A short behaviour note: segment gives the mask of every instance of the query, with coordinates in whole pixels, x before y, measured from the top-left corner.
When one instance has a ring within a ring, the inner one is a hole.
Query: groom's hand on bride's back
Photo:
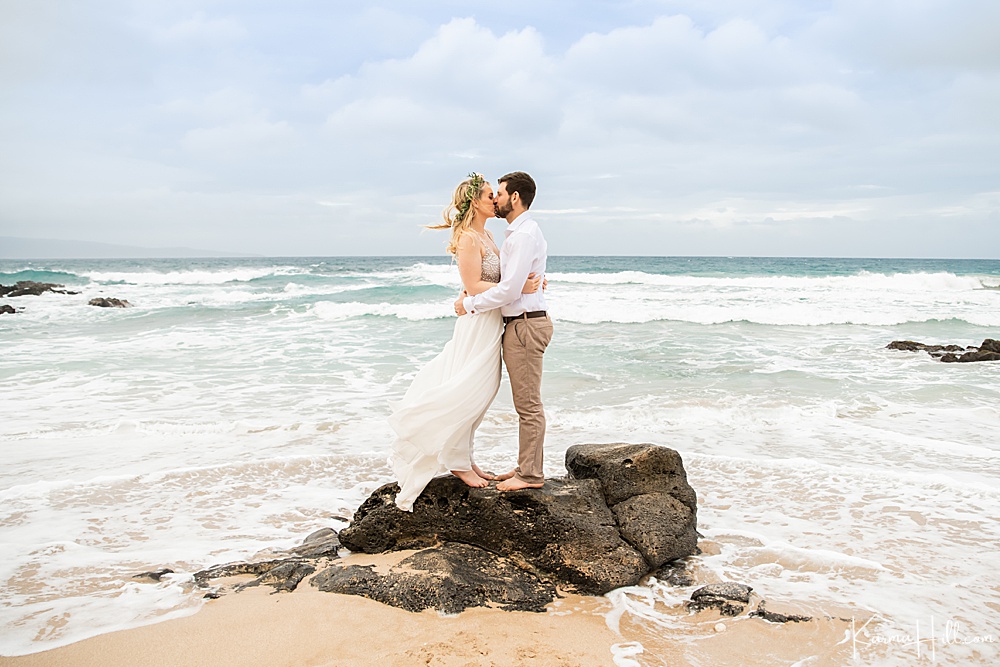
[[[465,297],[469,296],[466,290],[463,290],[458,297],[454,304],[456,315],[461,316],[468,314],[464,307],[463,302]]]

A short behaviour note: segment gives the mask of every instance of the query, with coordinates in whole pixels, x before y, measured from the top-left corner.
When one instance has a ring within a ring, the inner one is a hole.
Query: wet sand
[[[421,665],[520,665],[528,663],[564,666],[613,664],[611,646],[623,641],[608,628],[601,615],[585,612],[535,614],[476,608],[448,618],[432,610],[414,614],[360,597],[323,593],[306,586],[291,594],[270,594],[270,589],[256,588],[208,602],[197,614],[148,626],[102,635],[50,651],[14,658],[0,658],[0,664],[11,667],[72,666],[88,667],[143,666],[174,667],[207,665],[241,667],[257,665],[379,665],[385,667]]]

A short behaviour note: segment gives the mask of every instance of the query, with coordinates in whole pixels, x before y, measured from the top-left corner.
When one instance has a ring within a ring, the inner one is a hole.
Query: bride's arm
[[[482,280],[482,252],[477,241],[468,233],[462,235],[457,243],[456,258],[461,278],[467,294],[473,296],[481,293],[497,285],[497,283]],[[531,273],[522,289],[522,293],[533,293],[537,291],[541,281]]]

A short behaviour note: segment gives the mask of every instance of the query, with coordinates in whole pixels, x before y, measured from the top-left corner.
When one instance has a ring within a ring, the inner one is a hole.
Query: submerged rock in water
[[[308,536],[301,545],[280,553],[278,558],[253,562],[240,562],[217,565],[195,573],[194,578],[199,586],[206,587],[212,580],[242,575],[252,575],[256,577],[252,582],[237,585],[236,590],[262,585],[272,586],[276,592],[289,592],[294,590],[303,579],[316,571],[318,561],[338,558],[340,543],[334,530],[327,528],[315,532]]]
[[[121,300],[116,298],[98,297],[91,299],[88,303],[88,305],[100,307],[111,307],[122,308],[131,307],[131,304],[126,300]]]
[[[666,564],[652,573],[655,578],[676,587],[687,587],[695,584],[695,579],[692,573],[688,571],[687,566],[688,564],[686,560],[677,560]]]
[[[79,294],[79,292],[70,291],[59,289],[65,287],[64,285],[51,283],[41,283],[33,281],[18,281],[15,285],[11,286],[0,285],[0,297],[16,297],[28,295],[40,295],[46,292],[73,295]]]
[[[278,592],[282,591],[289,592],[294,590],[302,580],[316,571],[315,565],[303,559],[288,558],[255,562],[241,562],[219,565],[197,572],[194,576],[197,584],[204,587],[212,580],[242,575],[252,575],[257,578],[249,582],[236,586],[236,591],[264,584],[271,586]]]
[[[749,616],[762,618],[767,621],[774,623],[805,622],[812,620],[811,616],[795,615],[791,614],[787,615],[767,610],[765,605],[765,601],[761,600],[756,610],[750,613]]]
[[[1000,353],[1000,341],[992,339],[985,339],[978,349],[981,351],[996,353]]]
[[[0,304],[0,314],[15,314],[16,310],[11,306],[7,304]]]
[[[963,347],[956,345],[927,345],[912,341],[894,341],[887,345],[887,349],[910,351],[926,351],[933,357],[945,363],[989,361],[1000,361],[1000,341],[992,339],[985,339],[979,347]]]
[[[885,349],[891,349],[907,351],[926,351],[930,353],[941,352],[955,352],[964,351],[966,348],[956,345],[927,345],[920,342],[908,341],[894,341],[887,345]]]
[[[723,616],[736,616],[743,612],[750,600],[750,593],[754,590],[750,586],[733,582],[725,582],[703,586],[693,592],[690,600],[687,604],[688,609],[695,612],[710,608],[718,609]]]

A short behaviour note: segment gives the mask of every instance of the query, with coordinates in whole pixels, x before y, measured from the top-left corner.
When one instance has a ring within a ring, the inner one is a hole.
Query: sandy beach
[[[444,616],[432,610],[414,614],[360,597],[323,593],[305,585],[295,592],[272,594],[268,588],[254,588],[212,600],[193,616],[103,635],[44,652],[18,657],[0,658],[3,667],[188,667],[209,665],[223,667],[278,667],[378,665],[382,667],[438,666],[442,667],[539,665],[565,667],[702,664],[705,659],[719,665],[766,665],[813,656],[815,665],[841,665],[850,661],[850,646],[835,646],[841,638],[842,624],[831,620],[778,626],[758,619],[719,619],[713,611],[693,617],[702,628],[724,622],[727,629],[695,647],[682,636],[658,635],[629,624],[622,636],[610,629],[603,614],[612,607],[607,599],[566,595],[541,614],[474,608],[454,616]],[[637,639],[645,646],[641,655],[634,654]]]
[[[489,608],[473,608],[456,615],[443,615],[434,610],[413,613],[361,597],[321,592],[304,582],[293,593],[275,593],[265,586],[234,590],[254,577],[247,576],[216,580],[212,588],[225,594],[207,602],[194,615],[94,637],[62,647],[20,657],[0,657],[2,667],[182,667],[210,665],[224,667],[277,667],[378,665],[382,667],[437,666],[441,667],[542,665],[561,667],[669,665],[767,665],[810,657],[814,666],[841,665],[850,660],[851,647],[841,643],[846,625],[839,619],[825,618],[803,623],[775,624],[752,618],[722,618],[713,610],[690,615],[677,610],[685,620],[680,631],[645,625],[627,617],[616,623],[610,598],[564,593],[542,613],[512,612]],[[350,554],[336,562],[387,568],[414,552],[403,551],[380,555]]]
[[[596,612],[609,605],[601,598],[562,599],[562,608],[572,608],[576,602],[579,611],[539,614],[478,608],[448,618],[432,610],[414,614],[363,598],[318,592],[308,585],[293,593],[271,594],[268,588],[251,589],[208,602],[196,615],[147,626],[103,635],[57,649],[15,658],[0,658],[0,664],[12,666],[138,666],[176,667],[202,665],[235,666],[373,665],[390,666],[433,665],[511,665],[534,664],[576,666],[613,665],[612,646],[622,641]]]

